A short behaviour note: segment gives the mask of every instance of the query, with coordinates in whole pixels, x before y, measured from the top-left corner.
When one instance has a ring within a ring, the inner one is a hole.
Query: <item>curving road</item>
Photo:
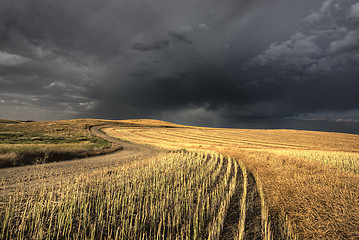
[[[151,147],[128,142],[115,138],[109,136],[100,131],[101,128],[107,127],[111,127],[111,125],[102,125],[98,126],[94,126],[89,129],[90,133],[94,135],[105,139],[113,143],[122,147],[123,149],[110,154],[73,160],[48,163],[36,165],[24,166],[0,169],[0,193],[5,190],[14,191],[20,184],[25,182],[27,187],[31,188],[42,183],[48,183],[50,184],[58,182],[62,178],[69,178],[78,176],[78,173],[90,172],[99,169],[109,168],[121,165],[128,162],[153,156],[161,152],[161,150]]]
[[[102,132],[100,129],[110,127],[114,127],[110,125],[102,125],[98,126],[94,126],[89,128],[90,133],[96,136],[100,137],[113,143],[119,145],[123,147],[123,150],[120,151],[114,154],[108,155],[106,156],[112,156],[116,154],[120,155],[115,157],[123,157],[124,153],[126,156],[129,154],[133,157],[137,158],[151,156],[160,152],[161,150],[157,148],[150,146],[142,145],[130,142],[127,142],[120,139],[109,136]]]

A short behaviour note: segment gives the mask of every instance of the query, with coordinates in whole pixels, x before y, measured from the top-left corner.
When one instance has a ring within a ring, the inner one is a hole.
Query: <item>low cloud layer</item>
[[[305,0],[301,1],[277,0],[234,1],[198,0],[111,1],[79,0],[49,1],[1,0],[0,8],[0,118],[44,120],[80,117],[120,118],[152,117],[185,123],[210,124],[219,126],[224,122],[234,122],[246,119],[268,119],[325,116],[332,118],[350,117],[359,120],[358,70],[359,58],[359,4],[353,0]]]

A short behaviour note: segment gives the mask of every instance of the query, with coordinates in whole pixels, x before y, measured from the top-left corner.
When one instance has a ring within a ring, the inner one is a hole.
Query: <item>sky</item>
[[[0,0],[0,118],[27,120],[53,120],[77,118],[104,118],[108,119],[153,118],[188,124],[223,126],[240,121],[298,119],[322,119],[346,121],[359,121],[359,1],[349,0],[112,0]]]

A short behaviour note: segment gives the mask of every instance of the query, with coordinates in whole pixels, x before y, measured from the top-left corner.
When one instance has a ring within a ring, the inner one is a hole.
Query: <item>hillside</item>
[[[100,138],[92,136],[88,130],[89,126],[111,123],[114,121],[87,119],[80,119],[78,120],[51,121],[23,122],[8,120],[0,120],[0,168],[17,166],[56,161],[68,160],[112,152],[119,148]]]
[[[0,118],[0,123],[20,123],[20,121],[13,120],[1,119]]]

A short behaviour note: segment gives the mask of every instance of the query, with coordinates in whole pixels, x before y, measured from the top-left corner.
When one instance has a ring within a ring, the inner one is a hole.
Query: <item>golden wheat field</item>
[[[102,130],[109,136],[163,150],[150,157],[130,160],[98,169],[83,171],[79,168],[72,176],[57,174],[56,178],[39,172],[35,187],[29,187],[27,181],[19,182],[15,191],[2,191],[0,197],[0,239],[7,239],[359,239],[359,135],[289,130],[260,130],[204,128],[179,125],[155,120],[138,119],[117,121],[95,120],[81,120],[27,123],[1,122],[3,136],[12,136],[12,143],[7,142],[5,137],[0,145],[4,150],[10,143],[14,149],[16,139],[20,138],[19,151],[28,151],[27,144],[37,144],[42,151],[47,147],[83,144],[93,144],[87,129],[91,126],[107,124]],[[103,151],[103,142],[96,146]],[[35,166],[40,172],[46,169]],[[13,129],[14,124],[22,124]]]
[[[35,190],[26,192],[20,191],[8,195],[9,199],[2,207],[1,217],[2,221],[0,235],[1,239],[205,239],[242,239],[245,234],[248,238],[259,239],[269,239],[270,231],[268,220],[268,214],[261,188],[250,184],[250,178],[244,165],[222,155],[200,152],[179,151],[160,155],[145,161],[139,161],[116,168],[99,170],[89,174],[80,174],[73,180],[64,179],[55,186],[43,185]],[[247,210],[260,210],[250,217],[252,222],[248,222]],[[249,196],[254,193],[261,194],[256,203]],[[229,218],[228,215],[233,207],[238,207]]]
[[[151,127],[137,128],[108,128],[103,130],[108,134],[126,140],[155,146],[167,149],[175,149],[182,148],[196,150],[208,150],[221,153],[243,161],[247,168],[261,180],[268,203],[271,216],[284,218],[287,231],[295,233],[298,239],[359,239],[359,175],[357,175],[359,167],[359,135],[321,132],[288,130],[264,130],[204,128],[173,125],[166,128],[155,128]],[[154,124],[153,121],[141,120],[144,125]],[[128,120],[127,122],[139,122],[139,120]]]

